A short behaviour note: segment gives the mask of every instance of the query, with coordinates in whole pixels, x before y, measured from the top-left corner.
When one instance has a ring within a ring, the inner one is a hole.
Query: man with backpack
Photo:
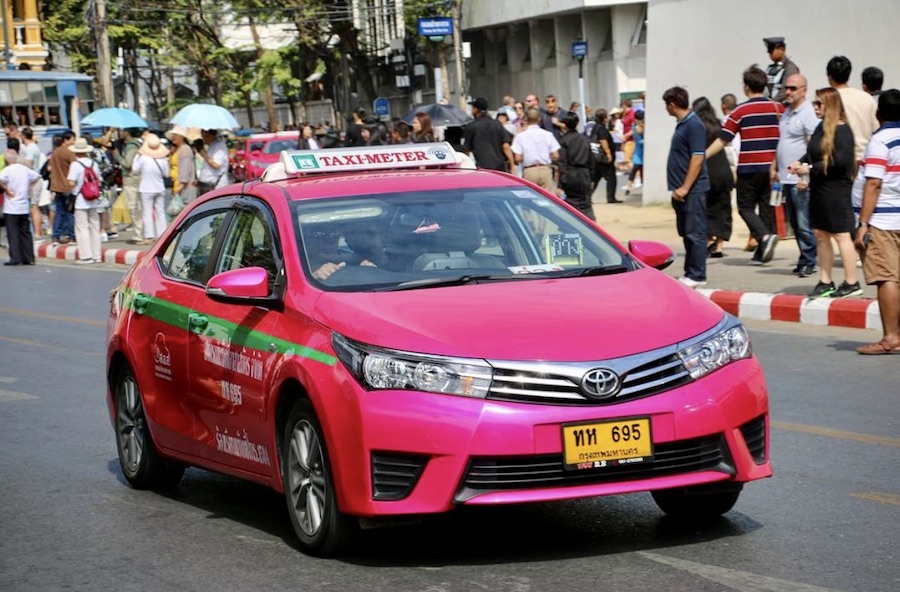
[[[74,218],[75,216],[75,235],[77,247],[78,264],[102,263],[100,222],[99,211],[100,198],[102,191],[100,181],[101,172],[98,165],[91,157],[93,146],[84,138],[79,138],[67,148],[77,157],[71,165],[67,177],[67,182],[71,193],[76,196]]]

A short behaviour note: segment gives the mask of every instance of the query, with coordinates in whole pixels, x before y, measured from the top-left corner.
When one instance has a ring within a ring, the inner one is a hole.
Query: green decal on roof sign
[[[307,154],[299,155],[292,155],[292,156],[295,167],[299,170],[313,170],[319,168],[319,164],[315,156]]]

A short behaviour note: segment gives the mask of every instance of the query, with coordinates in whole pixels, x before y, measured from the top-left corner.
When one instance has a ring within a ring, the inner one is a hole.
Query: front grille
[[[371,456],[371,465],[373,489],[373,499],[381,501],[395,501],[404,499],[411,493],[423,471],[428,457],[417,455],[409,455],[381,452],[373,452]]]
[[[736,472],[722,434],[710,437],[667,443],[656,444],[653,460],[646,463],[607,467],[600,469],[576,470],[565,470],[562,454],[487,458],[477,457],[470,460],[460,489],[455,498],[457,502],[463,502],[484,492],[594,484],[645,479],[703,471],[718,471],[732,475]]]
[[[762,415],[744,424],[740,427],[743,437],[752,457],[757,464],[762,464],[766,462],[767,458],[766,442],[765,440],[766,428],[765,415]]]
[[[514,363],[490,362],[494,368],[493,379],[488,395],[489,399],[519,402],[542,403],[561,405],[600,405],[613,404],[661,393],[692,381],[680,358],[673,353],[647,360],[647,356],[643,355],[609,361],[584,364],[547,364],[537,367]],[[620,376],[623,385],[616,395],[607,399],[598,399],[585,396],[581,387],[581,381],[585,373],[595,367],[607,367],[613,370]]]

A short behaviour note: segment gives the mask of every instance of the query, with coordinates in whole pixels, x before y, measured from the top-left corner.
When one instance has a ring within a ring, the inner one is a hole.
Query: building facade
[[[0,52],[0,68],[7,69],[25,68],[35,70],[42,70],[49,54],[43,43],[41,33],[41,26],[38,16],[38,0],[4,0],[0,6],[5,7],[5,12],[2,16],[2,24],[5,30],[2,39],[4,51]],[[9,55],[9,63],[6,62]]]
[[[465,61],[470,95],[485,97],[492,106],[498,105],[502,96],[509,94],[520,99],[531,92],[541,96],[554,93],[564,107],[573,101],[581,101],[579,89],[579,65],[572,52],[574,41],[587,42],[587,51],[583,66],[584,104],[594,107],[609,107],[618,105],[624,96],[637,96],[647,88],[647,2],[622,0],[558,0],[552,3],[523,0],[515,3],[485,2],[464,2],[462,23],[463,39],[471,44],[471,57]]]

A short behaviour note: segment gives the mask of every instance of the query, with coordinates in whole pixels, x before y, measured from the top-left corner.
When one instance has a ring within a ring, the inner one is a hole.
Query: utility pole
[[[107,29],[105,0],[96,0],[96,22],[98,42],[98,66],[97,71],[98,85],[100,90],[101,106],[106,107],[114,107],[114,101],[112,85],[111,62],[108,33]]]
[[[453,43],[457,84],[457,93],[458,105],[463,111],[467,110],[468,81],[463,79],[463,58],[461,44],[461,34],[460,30],[461,22],[461,14],[462,0],[455,0],[453,7]]]

